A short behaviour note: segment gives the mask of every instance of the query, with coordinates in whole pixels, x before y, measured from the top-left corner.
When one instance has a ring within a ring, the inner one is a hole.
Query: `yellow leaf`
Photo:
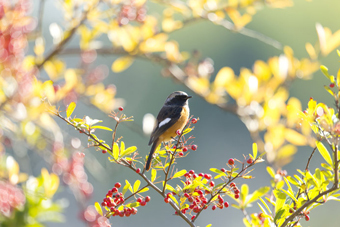
[[[99,215],[102,216],[103,216],[103,214],[100,204],[97,202],[95,202],[95,208]]]
[[[332,163],[332,159],[327,149],[322,142],[316,141],[316,144],[318,149],[320,153],[327,163],[331,166],[333,165]]]
[[[42,175],[45,192],[46,197],[50,198],[53,197],[53,196],[57,190],[59,186],[59,177],[55,174],[53,173],[49,174],[47,170],[48,169],[43,168],[41,171],[41,175]]]
[[[285,135],[284,135],[286,140],[291,143],[298,146],[302,146],[307,145],[307,138],[303,135],[292,129],[285,129]]]
[[[125,70],[133,63],[134,59],[133,57],[129,56],[124,56],[115,60],[112,65],[112,71],[116,73],[117,73],[121,72]]]
[[[223,87],[228,84],[233,80],[234,80],[235,76],[233,69],[232,69],[229,67],[223,67],[217,74],[215,79],[214,82],[214,86],[219,87]]]
[[[154,179],[155,181],[157,175],[157,171],[154,169],[152,169],[151,172],[151,181],[154,182]]]
[[[73,102],[71,102],[67,108],[66,112],[67,116],[68,119],[72,114],[76,106],[77,105]]]

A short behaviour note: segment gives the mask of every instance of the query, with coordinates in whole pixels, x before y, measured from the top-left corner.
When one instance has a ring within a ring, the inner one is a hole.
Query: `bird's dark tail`
[[[145,167],[146,171],[149,171],[151,166],[151,162],[153,158],[153,155],[155,151],[159,144],[158,140],[154,141],[154,142],[152,146],[148,157],[147,162]]]

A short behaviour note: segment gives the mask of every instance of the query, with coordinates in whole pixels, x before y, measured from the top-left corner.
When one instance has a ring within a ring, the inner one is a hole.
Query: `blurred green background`
[[[117,97],[125,100],[124,113],[134,116],[135,121],[131,123],[125,123],[119,126],[118,133],[128,146],[136,145],[140,154],[144,156],[148,153],[150,149],[147,145],[149,138],[136,131],[141,130],[143,116],[147,113],[157,114],[167,96],[175,90],[182,90],[194,96],[190,101],[191,114],[200,119],[193,132],[198,150],[190,153],[188,157],[178,160],[177,168],[193,169],[197,172],[209,172],[209,167],[223,168],[229,158],[243,159],[242,154],[248,154],[251,150],[252,141],[246,128],[240,120],[235,116],[207,103],[202,99],[189,92],[184,86],[160,75],[161,67],[155,63],[141,60],[136,60],[134,64],[124,72],[117,74],[110,72],[106,80],[106,84],[114,84],[117,88]],[[252,21],[247,28],[257,31],[280,42],[293,48],[296,58],[307,57],[305,42],[317,43],[316,23],[320,23],[334,32],[340,28],[340,1],[334,0],[315,0],[311,1],[297,0],[292,7],[284,9],[263,8],[254,16]],[[270,56],[279,55],[283,52],[257,40],[229,31],[224,28],[203,20],[191,24],[184,28],[171,34],[170,39],[177,40],[182,51],[188,51],[199,50],[203,57],[210,57],[214,62],[215,71],[213,75],[225,66],[229,66],[238,74],[241,67],[251,68],[256,60],[267,60]],[[150,190],[151,202],[145,207],[138,208],[138,214],[127,218],[114,217],[110,219],[112,226],[187,226],[182,219],[173,215],[174,211],[170,206],[165,204],[160,196]],[[137,178],[131,170],[109,163],[106,156],[90,148],[83,153],[95,155],[107,173],[101,173],[104,179],[100,180],[96,179],[89,174],[89,180],[94,186],[94,195],[91,200],[92,205],[96,201],[101,202],[108,189],[112,188],[115,182],[124,182],[124,178],[133,183]],[[319,101],[332,106],[332,100],[322,86],[329,83],[318,71],[311,80],[307,81],[296,80],[291,88],[291,95],[300,99],[305,109],[310,96]],[[210,208],[201,215],[197,223],[200,227],[211,223],[215,226],[243,226],[242,220],[243,216],[241,211],[231,208],[212,212]],[[324,225],[331,227],[339,226],[337,216],[339,204],[331,201],[325,205],[313,210],[309,222],[302,221],[303,226],[318,227]],[[79,210],[71,193],[66,188],[56,195],[61,198],[67,197],[70,205],[65,211],[66,223],[60,224],[52,224],[48,226],[81,226],[85,224],[78,217]],[[56,1],[46,1],[43,25],[43,30],[46,41],[46,47],[52,48],[52,38],[49,34],[48,27],[52,22],[62,23],[62,12],[55,11]],[[255,179],[236,182],[240,185],[244,182],[250,186],[250,192],[262,186],[270,185],[269,176],[265,170],[266,163],[258,164],[253,174]],[[303,169],[312,148],[300,148],[293,161],[285,167],[289,174],[294,174],[297,168]],[[104,114],[94,109],[78,105],[75,114],[80,117],[84,115],[103,120],[106,126],[114,127],[115,122]],[[339,59],[334,51],[327,57],[322,59],[322,64],[326,65],[333,74],[337,72],[339,65]],[[95,65],[104,64],[110,69],[112,62],[119,56],[98,56]],[[148,4],[148,11],[161,17],[163,8],[152,2]],[[79,63],[78,57],[70,56],[65,58],[69,68]],[[73,129],[60,122],[65,130],[73,136],[80,136]],[[111,136],[109,132],[104,131],[97,135],[110,141]],[[77,47],[79,43],[77,39],[73,39],[67,47]],[[316,167],[316,160],[321,157],[317,154],[311,164],[312,169]],[[33,171],[35,175],[39,174],[41,163]],[[249,208],[249,213],[259,211],[258,207]],[[80,137],[85,148],[87,143],[87,138]],[[32,14],[37,16],[37,8]]]

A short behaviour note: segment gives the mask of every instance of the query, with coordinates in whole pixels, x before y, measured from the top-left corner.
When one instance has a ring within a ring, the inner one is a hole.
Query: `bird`
[[[156,121],[155,128],[151,134],[150,139],[148,145],[152,145],[147,161],[145,169],[149,171],[153,157],[154,152],[160,143],[169,141],[177,136],[176,132],[178,130],[182,131],[186,124],[189,118],[190,111],[188,101],[193,96],[190,96],[186,93],[182,91],[175,91],[168,96],[163,106],[159,112]]]

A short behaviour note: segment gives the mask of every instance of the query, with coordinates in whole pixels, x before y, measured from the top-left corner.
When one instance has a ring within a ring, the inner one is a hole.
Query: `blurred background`
[[[209,172],[209,168],[223,168],[229,158],[243,159],[243,154],[251,153],[252,140],[246,127],[236,116],[208,103],[203,99],[169,77],[161,76],[161,65],[138,58],[125,72],[113,73],[110,69],[113,61],[120,56],[99,54],[93,64],[103,66],[108,74],[103,84],[114,84],[116,88],[116,98],[121,98],[125,114],[134,117],[134,121],[121,124],[118,130],[118,136],[122,136],[127,146],[137,146],[139,153],[143,156],[147,155],[150,148],[147,144],[150,136],[143,134],[142,127],[143,116],[148,113],[157,114],[169,93],[181,89],[194,97],[189,102],[192,116],[200,118],[193,132],[198,149],[190,153],[187,158],[179,159],[177,165],[179,169],[193,169],[197,172]],[[334,31],[339,29],[340,13],[340,1],[328,0],[295,0],[294,6],[283,9],[264,7],[255,14],[252,20],[246,27],[293,48],[296,58],[308,57],[305,47],[306,42],[317,43],[316,22]],[[242,67],[251,68],[256,60],[266,61],[269,57],[281,55],[282,51],[258,40],[228,30],[205,20],[198,20],[170,34],[170,38],[178,42],[181,50],[191,52],[198,49],[202,57],[208,57],[212,60],[214,68],[213,78],[223,66],[231,67],[237,76]],[[117,182],[124,183],[125,178],[133,182],[138,179],[132,171],[109,162],[107,156],[91,148],[82,148],[86,158],[93,156],[99,161],[92,164],[92,158],[85,159],[86,165],[98,168],[96,176],[88,172],[89,182],[93,184],[94,191],[88,205],[101,202],[107,192]],[[151,202],[144,208],[138,209],[138,214],[127,218],[114,217],[110,219],[112,226],[187,226],[182,219],[173,215],[173,209],[165,204],[162,197],[150,190]],[[290,89],[290,96],[298,97],[305,109],[310,97],[332,106],[332,100],[323,87],[329,83],[319,70],[308,80],[295,80]],[[200,226],[208,225],[237,227],[242,225],[243,213],[231,207],[227,209],[203,212],[196,223]],[[47,53],[53,46],[53,41],[48,27],[53,23],[63,25],[63,12],[58,5],[57,1],[45,0],[42,28]],[[61,186],[56,196],[57,199],[66,198],[68,202],[64,201],[67,206],[64,213],[65,223],[48,223],[47,226],[87,226],[79,217],[80,211],[69,188]],[[335,202],[331,201],[313,211],[309,222],[302,221],[303,226],[317,227],[325,224],[330,227],[339,226],[336,216],[339,205]],[[34,153],[28,149],[27,154],[31,157],[28,165],[25,155],[16,158],[21,167],[21,171],[35,175],[39,175],[42,167],[50,168],[40,157],[36,159]],[[253,173],[254,179],[238,181],[237,184],[248,183],[251,192],[262,186],[270,186],[270,178],[265,169],[266,162],[256,166]],[[104,113],[88,106],[78,103],[74,114],[81,118],[86,115],[92,118],[103,120],[103,125],[113,128],[116,123]],[[313,149],[309,147],[299,147],[294,160],[283,168],[290,174],[294,174],[297,168],[303,169],[309,156]],[[339,62],[335,50],[326,57],[321,58],[321,63],[327,65],[331,73],[336,73],[339,67]],[[81,135],[71,127],[67,127],[61,120],[57,121],[70,137],[78,137],[83,147],[87,147],[87,137]],[[163,5],[152,2],[146,2],[148,13],[160,18],[164,9]],[[68,67],[76,67],[79,63],[79,55],[64,55]],[[111,141],[111,132],[101,131],[97,135],[107,141]],[[311,162],[311,168],[317,168],[321,158],[317,153]],[[74,37],[66,48],[79,47],[79,37]],[[32,15],[38,17],[38,0],[34,0]],[[257,205],[249,209],[249,213],[259,212]],[[28,50],[28,54],[33,53],[32,44]],[[48,78],[43,71],[40,76]]]

